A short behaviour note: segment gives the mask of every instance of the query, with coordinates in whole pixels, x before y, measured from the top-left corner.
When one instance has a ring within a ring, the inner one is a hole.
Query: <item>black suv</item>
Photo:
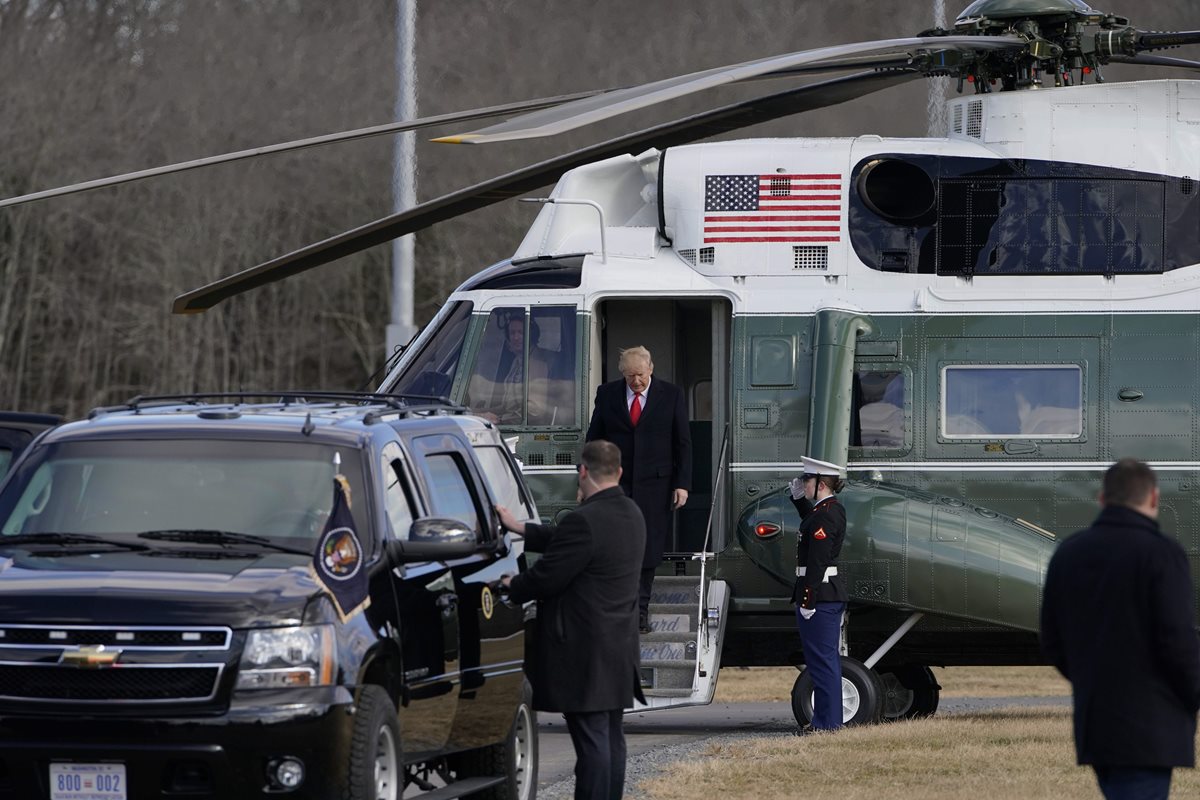
[[[538,514],[513,457],[493,426],[452,406],[391,396],[311,394],[262,403],[263,395],[141,398],[45,432],[25,450],[0,488],[0,797],[47,800],[279,797],[391,800],[420,790],[441,797],[533,798],[536,790],[536,721],[524,672],[526,609],[498,601],[496,580],[523,567],[520,539],[499,529],[492,507],[500,503],[533,520]],[[361,597],[349,600],[331,588],[340,571],[360,577]]]

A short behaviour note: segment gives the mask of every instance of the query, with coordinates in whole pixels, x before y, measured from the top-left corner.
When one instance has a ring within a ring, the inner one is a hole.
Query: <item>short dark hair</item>
[[[617,480],[621,467],[621,453],[617,446],[605,440],[594,440],[585,444],[582,451],[581,460],[591,474],[600,479]]]
[[[838,476],[830,475],[817,475],[818,484],[824,484],[828,490],[835,494],[839,493],[843,490],[845,483],[843,479]]]
[[[1158,484],[1153,470],[1147,464],[1132,458],[1123,458],[1108,469],[1104,476],[1102,488],[1103,501],[1105,505],[1125,506],[1132,507],[1142,505],[1146,502]]]

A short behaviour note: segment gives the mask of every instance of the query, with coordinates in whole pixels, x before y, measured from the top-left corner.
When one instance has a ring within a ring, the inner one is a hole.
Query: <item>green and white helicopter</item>
[[[798,520],[784,488],[805,455],[848,465],[848,535],[840,566],[852,598],[845,627],[844,708],[847,722],[932,714],[940,694],[931,666],[1042,664],[1036,636],[1041,581],[1056,539],[1090,523],[1101,471],[1120,456],[1146,459],[1160,475],[1163,523],[1200,562],[1200,80],[1101,81],[1104,66],[1116,63],[1200,69],[1200,64],[1155,53],[1200,42],[1200,32],[1146,32],[1076,0],[978,0],[948,30],[781,55],[638,86],[399,123],[367,133],[407,130],[505,114],[509,121],[442,139],[478,145],[553,134],[716,86],[766,77],[848,73],[638,131],[471,186],[294,252],[178,297],[176,312],[197,313],[229,297],[486,206],[555,184],[518,251],[461,285],[383,380],[380,392],[445,396],[494,417],[515,445],[542,514],[554,519],[575,504],[575,471],[597,385],[615,378],[618,349],[643,344],[654,353],[655,373],[683,387],[689,396],[695,482],[656,580],[651,633],[643,635],[643,671],[652,708],[707,703],[722,665],[802,665],[790,598]],[[949,102],[946,138],[791,138],[695,143],[748,125],[822,108],[929,76],[950,76],[965,92]],[[526,358],[543,361],[515,387],[498,387],[496,371],[505,339],[519,331]],[[793,690],[793,710],[802,723],[811,713],[811,685],[801,670]],[[1,203],[21,201],[163,173],[161,168]]]

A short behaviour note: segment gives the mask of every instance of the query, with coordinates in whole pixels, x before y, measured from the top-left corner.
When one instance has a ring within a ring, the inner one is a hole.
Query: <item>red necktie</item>
[[[640,393],[636,393],[630,408],[630,418],[633,425],[636,426],[640,417],[642,409],[640,397]]]

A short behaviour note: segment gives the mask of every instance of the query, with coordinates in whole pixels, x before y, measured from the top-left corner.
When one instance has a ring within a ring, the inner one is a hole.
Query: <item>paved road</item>
[[[630,783],[654,772],[658,765],[671,759],[672,751],[686,751],[687,747],[709,739],[731,737],[752,733],[790,732],[796,725],[787,703],[715,703],[708,706],[674,709],[626,715],[625,722]],[[540,714],[539,719],[539,800],[558,800],[572,797],[574,754],[562,715]],[[1014,705],[1069,705],[1069,697],[1002,697],[998,698],[946,698],[939,705],[939,716]]]

